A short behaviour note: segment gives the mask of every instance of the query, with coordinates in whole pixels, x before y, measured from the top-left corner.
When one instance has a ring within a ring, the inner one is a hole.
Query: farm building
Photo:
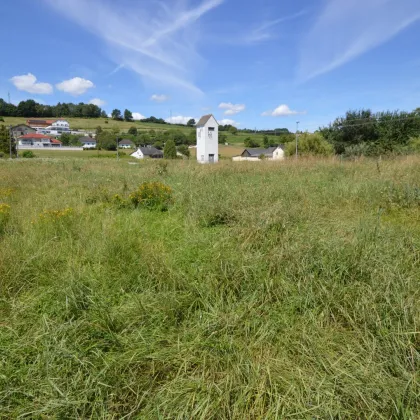
[[[278,145],[280,146],[270,147],[266,149],[262,148],[248,148],[243,151],[241,155],[232,157],[232,161],[258,161],[263,159],[274,160],[282,160],[285,158],[284,147],[283,145]]]
[[[119,141],[119,148],[128,149],[134,148],[135,146],[134,142],[128,139],[123,139]]]
[[[82,137],[78,139],[80,140],[79,141],[82,145],[83,149],[92,149],[96,148],[97,143],[96,140],[90,137]]]
[[[197,136],[197,161],[201,163],[214,163],[218,162],[218,123],[212,114],[210,114],[202,117],[198,122],[196,126]]]
[[[160,150],[154,147],[150,146],[146,147],[138,147],[137,150],[130,155],[131,156],[138,159],[151,158],[155,158],[155,159],[159,158],[163,158],[163,152]]]

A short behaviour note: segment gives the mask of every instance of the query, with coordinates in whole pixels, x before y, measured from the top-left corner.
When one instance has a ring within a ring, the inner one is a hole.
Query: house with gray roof
[[[130,156],[139,159],[151,158],[156,159],[163,158],[163,152],[160,150],[156,148],[151,146],[146,146],[148,147],[138,147],[136,151],[130,154]]]
[[[119,148],[128,149],[135,148],[135,145],[133,141],[129,139],[124,139],[120,140],[118,144],[119,144]]]
[[[285,158],[284,145],[278,145],[278,146],[266,148],[247,148],[238,156],[232,158],[233,161],[258,161],[263,159],[274,160],[282,160]]]

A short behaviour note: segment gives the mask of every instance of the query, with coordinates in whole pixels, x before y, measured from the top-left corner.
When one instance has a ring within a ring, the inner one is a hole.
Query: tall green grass
[[[420,161],[417,157],[377,162],[371,161],[344,163],[333,161],[265,162],[200,166],[191,161],[170,162],[163,172],[154,160],[135,165],[122,161],[79,160],[0,162],[0,200],[12,208],[0,237],[0,415],[4,418],[171,418],[256,419],[268,418],[325,419],[415,419],[420,417],[419,357],[420,287]],[[160,181],[174,190],[174,203],[165,213],[117,206],[111,201],[115,194],[125,197],[145,181]]]

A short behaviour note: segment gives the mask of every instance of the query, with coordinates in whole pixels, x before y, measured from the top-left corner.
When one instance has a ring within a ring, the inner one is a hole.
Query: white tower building
[[[197,158],[198,162],[203,163],[214,163],[218,162],[218,128],[219,124],[218,123],[212,114],[203,116],[196,125],[197,133]]]

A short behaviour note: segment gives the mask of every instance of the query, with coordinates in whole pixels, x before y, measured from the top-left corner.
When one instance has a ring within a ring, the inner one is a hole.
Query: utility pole
[[[296,160],[298,157],[298,127],[300,122],[298,120],[296,123],[296,140],[295,138],[296,146]]]
[[[116,140],[117,146],[117,161],[119,161],[119,139],[117,136]]]
[[[8,103],[10,104],[11,103],[10,96],[10,92],[8,92]]]

